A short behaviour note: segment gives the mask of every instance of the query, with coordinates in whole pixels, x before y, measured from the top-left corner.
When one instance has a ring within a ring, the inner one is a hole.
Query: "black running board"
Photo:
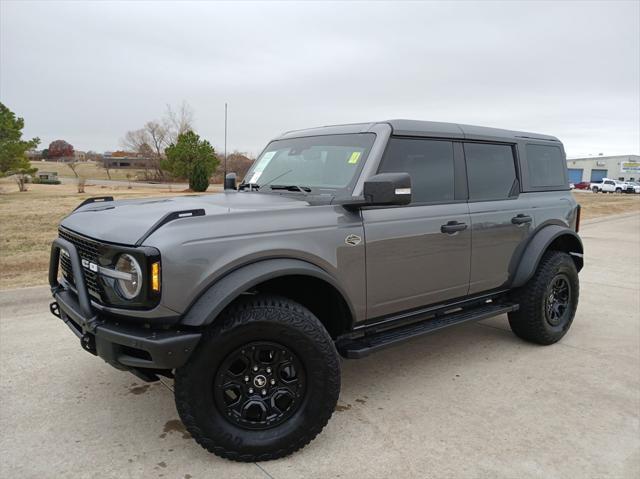
[[[374,352],[399,343],[409,339],[427,334],[455,325],[471,321],[478,321],[517,310],[519,306],[518,304],[506,304],[486,303],[479,306],[433,317],[422,321],[371,334],[356,338],[339,338],[336,342],[336,347],[343,357],[354,359],[362,358]]]

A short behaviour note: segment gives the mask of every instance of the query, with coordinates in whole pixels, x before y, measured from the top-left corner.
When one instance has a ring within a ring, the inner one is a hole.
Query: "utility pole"
[[[225,111],[224,142],[224,176],[223,181],[226,177],[227,173],[227,111],[228,107],[226,101],[225,103]]]

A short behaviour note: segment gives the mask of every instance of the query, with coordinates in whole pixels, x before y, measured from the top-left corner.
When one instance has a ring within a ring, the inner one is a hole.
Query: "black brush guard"
[[[49,283],[55,300],[50,306],[51,313],[62,320],[79,339],[84,349],[102,358],[108,363],[118,369],[130,371],[144,379],[151,380],[156,379],[154,371],[166,371],[174,369],[185,363],[200,339],[201,333],[172,330],[156,330],[110,322],[100,317],[92,306],[84,278],[81,260],[75,245],[63,238],[56,238],[52,244],[49,268]],[[71,261],[75,290],[58,282],[60,250],[65,250]]]

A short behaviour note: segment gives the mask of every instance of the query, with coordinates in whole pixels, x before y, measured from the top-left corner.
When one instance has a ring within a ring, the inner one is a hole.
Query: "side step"
[[[365,357],[374,352],[396,344],[409,339],[431,333],[447,327],[471,321],[478,321],[509,312],[515,311],[519,308],[519,304],[486,303],[480,306],[433,317],[422,321],[370,334],[355,338],[338,339],[335,346],[343,357],[355,359]]]

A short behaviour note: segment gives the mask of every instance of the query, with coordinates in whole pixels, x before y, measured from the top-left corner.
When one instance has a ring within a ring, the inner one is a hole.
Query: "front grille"
[[[72,243],[76,248],[81,259],[83,259],[98,265],[99,249],[100,243],[70,232],[66,230],[60,229],[59,234],[60,237]],[[89,294],[99,300],[102,299],[103,290],[96,272],[83,268],[83,273],[85,281]],[[69,283],[75,286],[72,270],[71,261],[65,254],[61,254],[60,257],[61,270],[64,277]]]

